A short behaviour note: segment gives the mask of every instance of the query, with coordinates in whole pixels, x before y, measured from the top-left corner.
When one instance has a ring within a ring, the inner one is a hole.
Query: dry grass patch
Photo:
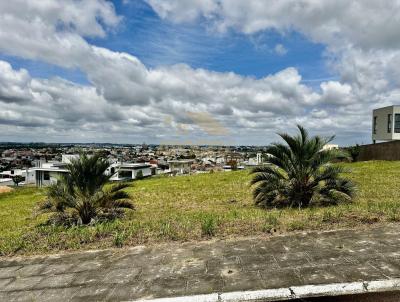
[[[10,187],[6,186],[0,186],[0,194],[4,193],[8,193],[13,191],[14,189]]]

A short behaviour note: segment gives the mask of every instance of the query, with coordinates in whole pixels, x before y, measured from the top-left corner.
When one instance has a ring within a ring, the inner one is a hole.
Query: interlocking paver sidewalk
[[[360,281],[383,280],[400,278],[400,225],[394,224],[362,230],[344,230],[318,233],[318,232],[266,238],[248,238],[199,242],[175,243],[153,246],[70,253],[46,256],[7,258],[0,259],[0,301],[116,301],[217,293],[278,288],[315,284],[327,284]]]

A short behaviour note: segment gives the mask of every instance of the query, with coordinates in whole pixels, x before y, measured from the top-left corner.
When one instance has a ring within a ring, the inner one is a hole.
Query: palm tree
[[[133,209],[134,207],[130,200],[129,194],[121,190],[131,185],[125,183],[121,183],[114,185],[107,185],[111,175],[106,175],[105,172],[109,165],[107,161],[98,153],[90,157],[85,154],[81,154],[79,158],[71,161],[66,167],[70,172],[62,176],[57,183],[49,186],[47,192],[48,201],[42,206],[42,210],[63,214],[69,217],[79,217],[79,222],[83,224],[88,224],[95,218],[108,213],[108,212],[123,208]]]
[[[267,165],[256,168],[251,172],[254,176],[250,184],[254,186],[253,195],[255,203],[264,207],[291,206],[306,207],[312,204],[321,204],[325,205],[336,204],[342,201],[348,201],[353,198],[355,190],[353,183],[349,180],[341,177],[340,174],[344,172],[341,166],[329,164],[338,154],[338,150],[324,150],[323,146],[333,140],[334,137],[325,138],[318,136],[310,137],[308,133],[302,126],[298,125],[299,135],[293,136],[286,134],[278,134],[287,144],[276,143],[272,144],[267,150],[270,155],[267,160]]]

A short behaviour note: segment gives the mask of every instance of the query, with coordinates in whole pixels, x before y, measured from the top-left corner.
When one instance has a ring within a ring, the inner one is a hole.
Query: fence
[[[391,141],[387,142],[365,145],[360,145],[360,153],[357,161],[380,160],[400,160],[400,141]]]

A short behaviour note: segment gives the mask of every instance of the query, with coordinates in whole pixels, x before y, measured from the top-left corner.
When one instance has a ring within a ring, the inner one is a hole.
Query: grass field
[[[128,211],[125,219],[93,226],[66,228],[40,225],[46,220],[46,215],[37,215],[36,210],[37,203],[45,198],[45,189],[27,188],[19,188],[13,192],[0,194],[0,255],[30,254],[49,253],[65,250],[120,246],[167,241],[202,240],[213,237],[257,235],[264,234],[268,236],[272,234],[302,230],[318,230],[348,227],[357,227],[370,224],[400,221],[400,192],[398,185],[400,178],[400,162],[375,162],[344,164],[351,171],[347,176],[353,179],[358,187],[357,197],[353,203],[323,208],[268,210],[259,209],[253,205],[248,184],[250,177],[247,171],[214,173],[177,177],[162,177],[136,181],[130,191],[137,209],[133,211]]]

